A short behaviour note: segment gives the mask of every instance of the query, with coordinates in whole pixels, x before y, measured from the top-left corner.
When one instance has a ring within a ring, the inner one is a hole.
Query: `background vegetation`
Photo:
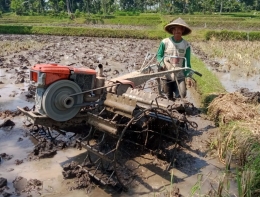
[[[4,13],[12,11],[19,15],[27,15],[44,14],[61,15],[65,13],[79,15],[82,13],[91,14],[105,14],[116,13],[120,14],[120,11],[145,12],[151,12],[169,14],[183,13],[183,14],[187,13],[192,14],[196,12],[199,12],[204,14],[218,12],[218,13],[231,12],[244,12],[253,10],[258,11],[260,10],[260,0],[231,0],[227,1],[223,0],[164,0],[47,0],[0,0],[0,11],[4,12]]]
[[[162,28],[170,21],[180,16],[180,15],[163,15],[155,13],[141,13],[137,16],[120,16],[116,15],[106,16],[99,15],[81,16],[72,20],[66,13],[64,17],[42,16],[19,16],[13,13],[4,13],[0,19],[0,33],[4,33],[15,34],[19,33],[24,34],[37,34],[60,35],[69,36],[67,35],[86,36],[112,37],[129,38],[129,37],[143,39],[160,39],[169,36]],[[182,15],[181,16],[189,25],[193,29],[193,33],[185,39],[189,41],[199,41],[215,39],[222,41],[223,40],[244,40],[251,41],[260,40],[260,20],[257,18],[252,18],[250,14],[246,17],[240,17],[235,13],[232,15],[219,15],[215,16],[211,15],[205,17],[205,15]]]

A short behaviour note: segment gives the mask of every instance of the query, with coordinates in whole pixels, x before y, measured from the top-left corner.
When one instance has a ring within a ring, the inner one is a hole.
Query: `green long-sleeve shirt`
[[[165,46],[164,42],[162,41],[159,46],[157,53],[157,61],[160,62],[162,61],[160,60],[162,60],[164,56]],[[187,63],[187,67],[191,68],[191,62],[190,64],[191,54],[191,49],[189,45],[186,50],[185,56]],[[173,37],[174,36],[170,37],[170,38],[173,43],[179,43],[183,41],[183,39],[179,41],[175,41]],[[186,77],[187,77],[189,73],[188,69],[187,71],[184,71],[185,78]],[[183,60],[183,67],[185,66],[185,62]]]

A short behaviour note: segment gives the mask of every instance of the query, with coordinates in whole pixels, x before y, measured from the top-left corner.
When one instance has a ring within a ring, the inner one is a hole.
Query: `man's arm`
[[[162,60],[164,56],[165,44],[162,42],[161,42],[158,49],[157,54],[157,61],[160,62],[162,61],[160,60]]]
[[[191,62],[190,64],[191,54],[191,50],[190,45],[186,50],[185,58],[186,58],[187,63],[187,67],[191,68]],[[185,70],[184,73],[184,74],[186,78],[189,74],[189,70]]]

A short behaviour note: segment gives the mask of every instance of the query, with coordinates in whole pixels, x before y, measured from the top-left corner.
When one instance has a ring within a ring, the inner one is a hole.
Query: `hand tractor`
[[[117,186],[127,189],[129,185],[138,174],[138,168],[139,164],[133,159],[145,151],[157,158],[167,161],[167,170],[173,165],[174,161],[176,146],[179,141],[179,134],[190,127],[196,128],[197,124],[187,119],[188,111],[194,108],[191,103],[182,98],[178,99],[170,100],[165,96],[161,90],[160,77],[170,73],[177,74],[185,70],[189,70],[191,74],[201,74],[186,66],[168,71],[158,72],[158,64],[150,64],[150,60],[156,57],[150,54],[146,56],[146,60],[150,58],[148,65],[144,65],[138,70],[107,81],[103,74],[103,66],[98,64],[99,72],[91,69],[59,65],[60,64],[36,64],[30,70],[30,80],[36,88],[35,97],[35,107],[31,112],[19,107],[18,108],[34,126],[39,126],[51,135],[51,131],[55,130],[63,134],[71,131],[68,129],[84,124],[89,128],[83,131],[84,135],[77,138],[77,142],[83,147],[87,149],[87,155],[83,163],[80,167],[87,172],[94,178],[103,184]],[[149,87],[150,91],[144,89],[146,82],[153,79],[155,81],[157,92],[152,92],[153,87]]]

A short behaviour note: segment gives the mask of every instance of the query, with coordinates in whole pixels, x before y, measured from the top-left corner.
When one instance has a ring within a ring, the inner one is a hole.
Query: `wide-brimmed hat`
[[[172,34],[172,28],[177,25],[180,26],[184,27],[185,29],[182,35],[184,36],[190,34],[192,31],[189,27],[185,22],[183,19],[179,18],[171,22],[164,27],[165,31],[166,31],[171,34]]]

